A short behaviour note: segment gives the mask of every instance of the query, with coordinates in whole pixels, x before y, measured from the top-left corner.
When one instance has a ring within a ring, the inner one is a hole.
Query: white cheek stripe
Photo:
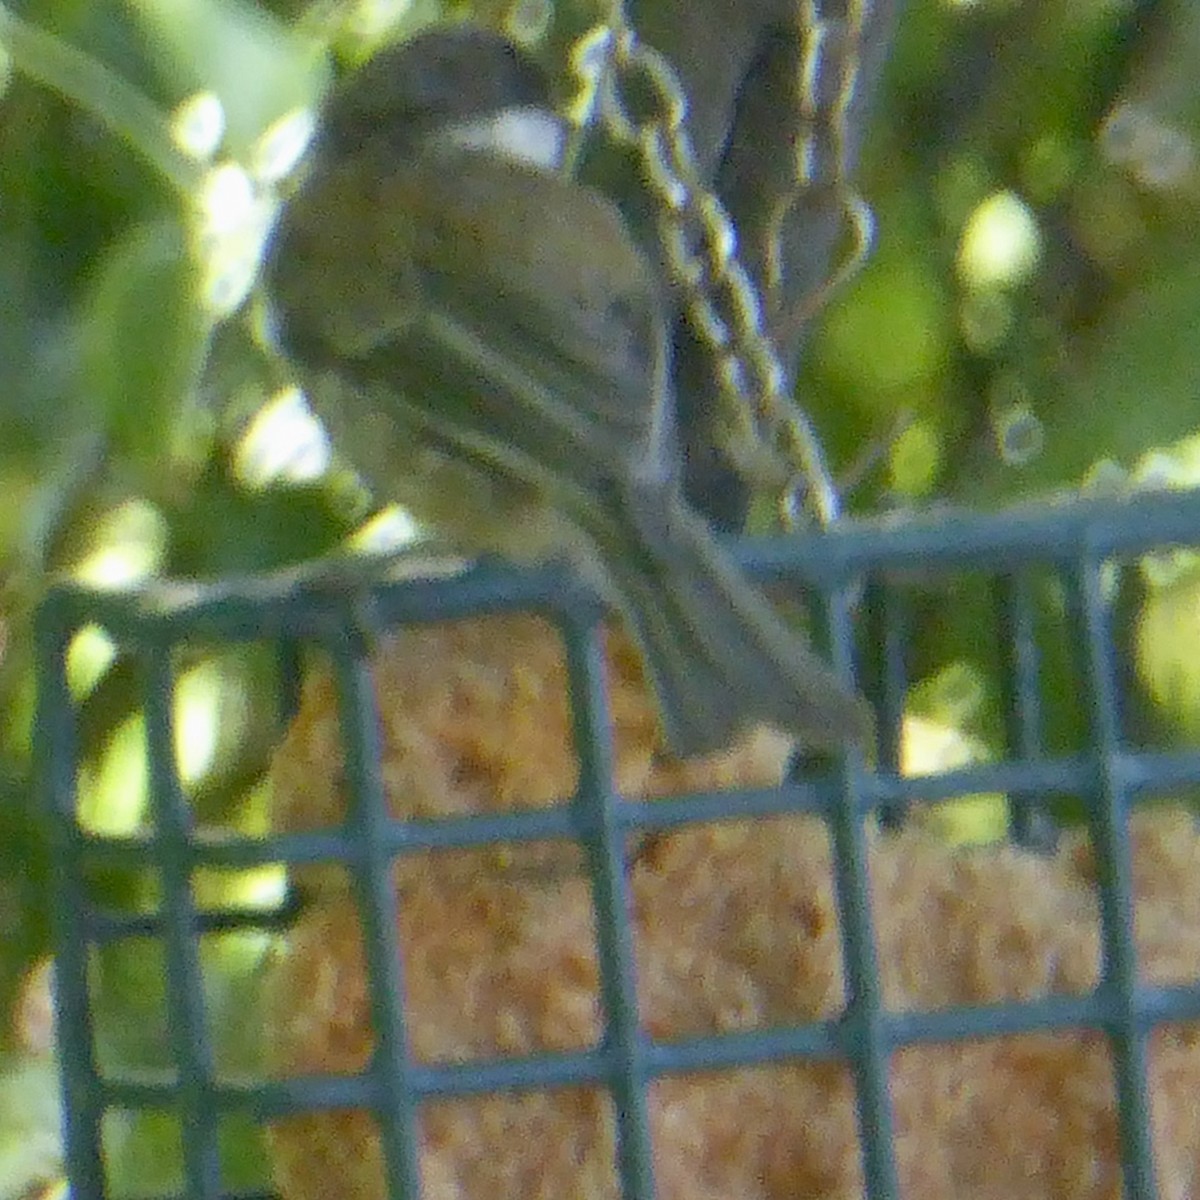
[[[487,151],[504,154],[539,167],[556,170],[561,167],[566,145],[566,131],[561,118],[546,110],[534,108],[513,108],[489,117],[460,123],[437,135],[464,149]]]

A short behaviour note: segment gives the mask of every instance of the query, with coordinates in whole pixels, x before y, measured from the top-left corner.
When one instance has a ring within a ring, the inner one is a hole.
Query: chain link
[[[687,99],[673,67],[663,55],[640,40],[617,0],[608,23],[585,37],[576,48],[575,67],[589,88],[590,116],[613,141],[634,146],[656,202],[659,241],[670,269],[682,290],[693,328],[711,349],[723,399],[726,448],[738,469],[752,482],[778,490],[780,516],[785,527],[793,527],[805,510],[823,526],[838,517],[839,499],[814,427],[787,390],[787,377],[768,326],[768,311],[760,291],[738,257],[737,233],[721,202],[701,181],[687,128]],[[796,15],[807,31],[795,102],[806,134],[796,140],[795,187],[780,205],[766,283],[768,294],[778,294],[782,284],[778,232],[795,202],[815,182],[823,51],[830,27],[821,17],[817,0],[801,0]],[[845,181],[846,116],[857,81],[857,50],[842,56],[833,121],[835,187],[856,235],[852,258],[815,294],[804,297],[795,312],[780,315],[788,324],[808,318],[831,288],[858,267],[870,244],[870,212]],[[853,17],[846,23],[846,37],[860,40],[869,0],[850,0]],[[635,97],[645,112],[630,112]]]
[[[858,91],[863,42],[867,23],[873,13],[872,0],[848,0],[845,19],[824,17],[820,0],[801,0],[799,11],[801,24],[806,33],[798,83],[797,108],[804,131],[796,143],[795,188],[784,200],[777,215],[770,283],[776,288],[782,286],[782,268],[778,260],[784,223],[793,206],[812,188],[820,185],[819,140],[825,108],[819,94],[829,69],[838,71],[828,127],[832,148],[832,176],[823,182],[834,190],[851,234],[852,244],[849,254],[824,283],[792,305],[789,312],[780,316],[775,326],[779,340],[786,345],[826,302],[830,294],[860,270],[874,245],[875,227],[873,212],[850,182],[847,172],[850,111]],[[840,37],[844,41],[839,53],[834,43]]]

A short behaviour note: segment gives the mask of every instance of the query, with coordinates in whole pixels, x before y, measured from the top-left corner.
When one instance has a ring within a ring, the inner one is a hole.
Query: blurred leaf
[[[33,1185],[54,1181],[62,1172],[61,1112],[58,1065],[51,1055],[30,1055],[0,1060],[0,1200],[20,1200]]]
[[[195,301],[196,273],[179,224],[166,220],[132,226],[96,265],[81,313],[80,384],[111,439],[111,453],[121,462],[134,462],[151,481],[163,478],[164,452],[170,456],[182,425],[181,408],[194,390],[205,356],[209,326]]]
[[[1148,589],[1137,621],[1135,639],[1138,674],[1149,696],[1167,725],[1179,739],[1193,746],[1200,743],[1200,623],[1200,568],[1194,565],[1173,582]]]
[[[313,106],[328,80],[328,68],[321,45],[298,37],[261,7],[233,0],[127,0],[128,8],[145,33],[155,68],[178,90],[180,100],[196,91],[211,91],[219,98],[226,118],[226,150],[236,158],[248,158],[252,145],[270,124],[293,108]]]

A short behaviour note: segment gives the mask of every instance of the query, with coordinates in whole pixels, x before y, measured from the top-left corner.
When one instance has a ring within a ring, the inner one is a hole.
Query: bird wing
[[[386,335],[373,349],[415,403],[463,405],[462,420],[487,433],[495,431],[531,453],[595,454],[606,464],[663,456],[670,422],[665,331],[658,294],[649,269],[627,235],[616,210],[596,194],[555,175],[484,154],[463,152],[396,173],[381,195],[382,209],[396,222],[408,220],[407,258],[395,281],[399,292],[419,294],[421,312],[399,339]]]

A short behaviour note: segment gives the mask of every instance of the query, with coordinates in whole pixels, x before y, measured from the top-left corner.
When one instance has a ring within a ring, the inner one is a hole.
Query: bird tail
[[[865,742],[874,727],[869,708],[814,651],[801,631],[787,624],[729,560],[704,523],[678,495],[660,486],[627,488],[586,531],[595,545],[613,600],[631,628],[657,695],[666,739],[672,751],[684,757],[724,749],[745,729],[763,723],[798,736],[805,746],[819,750]]]

